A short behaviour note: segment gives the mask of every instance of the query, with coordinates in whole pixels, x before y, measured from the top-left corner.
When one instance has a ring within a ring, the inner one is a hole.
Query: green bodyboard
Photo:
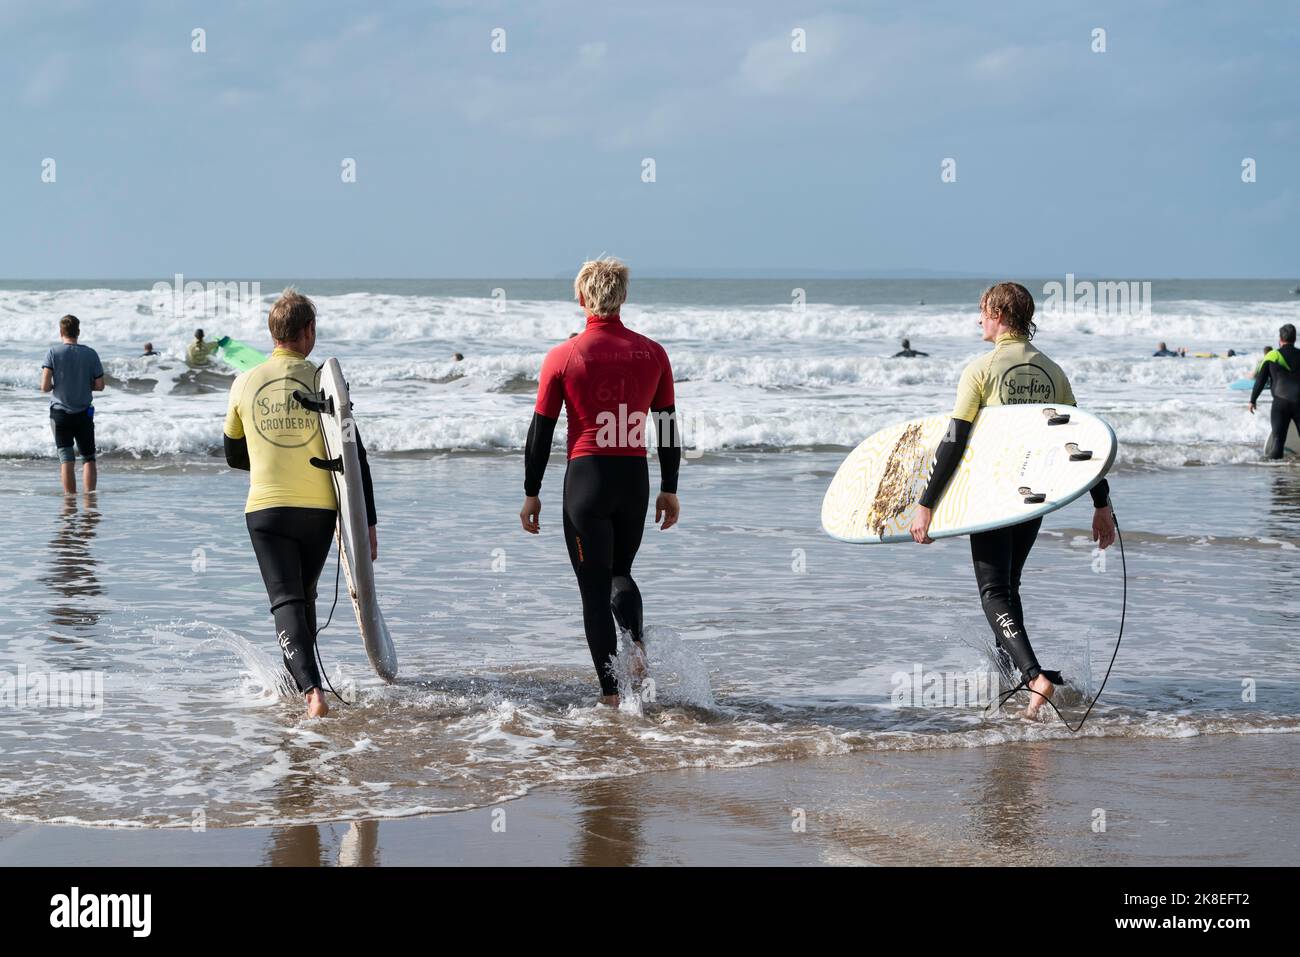
[[[242,342],[226,337],[221,347],[222,358],[241,373],[246,372],[268,359],[266,355]]]

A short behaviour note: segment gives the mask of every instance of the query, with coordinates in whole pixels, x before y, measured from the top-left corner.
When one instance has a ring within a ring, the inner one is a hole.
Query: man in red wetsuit
[[[628,268],[615,258],[604,258],[584,263],[575,281],[575,294],[586,313],[586,330],[550,350],[543,362],[536,405],[526,444],[525,499],[519,515],[524,531],[538,534],[541,504],[538,496],[560,410],[565,409],[568,422],[568,465],[564,482],[563,521],[566,542],[581,594],[585,632],[601,686],[601,704],[619,705],[618,685],[609,665],[618,648],[615,621],[632,635],[639,660],[633,664],[637,672],[645,671],[641,596],[630,570],[642,538],[649,493],[647,441],[653,413],[661,475],[661,490],[656,500],[655,521],[663,531],[677,523],[680,509],[676,493],[681,450],[677,437],[672,371],[666,352],[658,343],[623,326],[619,313],[627,294]]]

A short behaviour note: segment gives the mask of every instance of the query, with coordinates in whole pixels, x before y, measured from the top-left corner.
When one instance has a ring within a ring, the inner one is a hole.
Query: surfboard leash
[[[329,614],[325,623],[317,628],[313,637],[313,648],[318,664],[321,676],[330,692],[341,702],[345,704],[349,703],[335,690],[330,681],[320,653],[318,639],[319,634],[327,628],[331,622],[337,606],[341,567],[341,543],[337,545],[338,556],[336,560],[336,575],[333,600]]]
[[[1122,639],[1126,617],[1127,605],[1127,574],[1126,559],[1121,531],[1117,516],[1112,505],[1111,510],[1115,525],[1117,541],[1120,550],[1122,573],[1122,593],[1121,616],[1117,639],[1107,669],[1100,687],[1085,711],[1077,726],[1072,726],[1050,698],[1028,687],[1028,681],[1022,678],[1020,683],[1002,696],[999,702],[999,710],[1011,696],[1023,689],[1044,698],[1045,702],[1050,705],[1064,724],[1072,733],[1076,733],[1081,729],[1100,697],[1111,674]]]

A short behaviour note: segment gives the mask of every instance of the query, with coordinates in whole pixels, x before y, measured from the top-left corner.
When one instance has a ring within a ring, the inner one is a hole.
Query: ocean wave
[[[683,306],[633,302],[624,307],[625,320],[641,332],[667,342],[745,340],[756,343],[801,340],[827,340],[970,339],[977,310],[939,306],[846,306],[810,302],[796,310],[788,302],[761,306]],[[266,344],[266,314],[276,295],[270,293],[249,301],[211,304],[202,296],[192,295],[177,309],[170,303],[156,312],[151,291],[80,289],[53,291],[0,290],[0,326],[8,340],[37,343],[57,340],[57,318],[68,311],[80,315],[85,341],[121,344],[152,341],[156,347],[179,354],[198,325],[212,335],[227,335]],[[465,343],[470,342],[558,342],[583,326],[581,310],[572,302],[366,293],[316,296],[322,340]],[[1157,304],[1155,312],[1116,316],[1090,311],[1043,313],[1038,317],[1045,334],[1141,341],[1140,355],[1159,339],[1196,349],[1205,344],[1237,340],[1239,347],[1253,350],[1274,339],[1278,325],[1295,319],[1295,305],[1287,302],[1226,302],[1188,300]]]

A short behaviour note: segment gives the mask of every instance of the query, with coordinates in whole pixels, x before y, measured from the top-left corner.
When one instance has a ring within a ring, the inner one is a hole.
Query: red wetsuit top
[[[627,328],[616,316],[589,316],[583,333],[551,349],[543,362],[535,411],[539,415],[556,420],[563,405],[568,418],[568,459],[591,455],[614,456],[645,456],[649,425],[644,419],[647,410],[662,410],[675,405],[672,371],[666,351],[658,343]]]

